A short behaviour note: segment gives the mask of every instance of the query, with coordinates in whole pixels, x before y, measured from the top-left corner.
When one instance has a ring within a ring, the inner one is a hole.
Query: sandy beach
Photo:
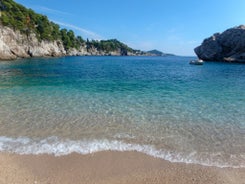
[[[136,184],[149,183],[162,183],[175,184],[179,183],[186,184],[196,183],[201,184],[245,184],[245,169],[240,169],[209,167],[193,164],[173,163],[156,158],[137,152],[118,152],[108,151],[106,152],[101,152],[85,155],[81,155],[74,153],[69,155],[56,157],[52,155],[20,155],[4,153],[0,153],[0,184],[6,184],[14,183],[23,184],[31,184],[35,183],[46,184],[76,184],[89,183],[93,184],[128,183]]]

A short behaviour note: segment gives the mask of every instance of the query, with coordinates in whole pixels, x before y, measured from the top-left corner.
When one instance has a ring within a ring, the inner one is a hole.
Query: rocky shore
[[[66,54],[66,52],[61,41],[55,41],[51,42],[45,41],[40,41],[37,39],[35,34],[31,34],[28,36],[20,33],[20,31],[15,31],[12,29],[8,27],[0,25],[0,60],[10,60],[18,58],[39,57],[60,56],[62,56]]]
[[[194,49],[195,52],[198,57],[203,60],[208,61],[219,61],[232,62],[236,62],[245,63],[245,25],[240,25],[240,26],[228,29],[222,33],[216,33],[210,37],[204,40],[202,44]]]
[[[87,48],[86,42],[77,49],[75,48],[68,49],[70,50],[65,50],[64,46],[61,40],[51,41],[38,40],[34,33],[27,35],[22,33],[18,30],[14,30],[6,26],[0,25],[0,60],[11,60],[19,58],[40,57],[48,57],[71,56],[79,56],[84,55],[103,56],[107,55],[116,56],[126,55],[131,56],[136,56],[140,55],[147,56],[152,56],[155,54],[140,51],[136,52],[130,52],[119,49],[114,51],[108,52],[101,50],[96,49],[98,48],[93,47]]]

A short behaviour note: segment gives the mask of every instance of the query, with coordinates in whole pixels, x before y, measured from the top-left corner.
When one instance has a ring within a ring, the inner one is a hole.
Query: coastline
[[[22,155],[0,152],[0,183],[17,183],[21,184],[38,183],[66,184],[71,183],[93,183],[97,184],[108,183],[131,183],[135,184],[146,183],[166,183],[173,184],[177,183],[188,184],[194,183],[203,184],[215,183],[232,184],[244,184],[245,178],[245,168],[236,169],[232,168],[223,168],[203,166],[195,164],[173,163],[137,152],[125,151],[127,152],[107,151],[100,152],[84,155],[74,153],[64,156],[55,157],[55,156],[46,154],[40,155]]]
[[[122,43],[115,39],[108,40],[103,42],[107,42],[111,44],[117,45],[117,48],[109,50],[103,49],[98,48],[94,46],[92,42],[80,44],[77,48],[73,47],[67,49],[64,43],[61,39],[49,40],[39,40],[37,35],[34,32],[29,35],[22,34],[19,30],[15,30],[7,26],[3,26],[0,22],[0,61],[16,60],[22,58],[54,57],[75,56],[173,56],[173,54],[163,53],[159,51],[155,50],[149,51],[145,51],[135,50]]]

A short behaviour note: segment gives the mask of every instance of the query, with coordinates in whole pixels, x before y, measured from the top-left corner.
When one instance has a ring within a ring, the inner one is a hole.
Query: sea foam
[[[209,159],[201,160],[195,159],[196,153],[192,153],[188,155],[172,152],[161,150],[157,150],[154,146],[148,145],[131,144],[120,141],[114,140],[77,140],[61,139],[57,137],[51,137],[44,139],[33,139],[26,137],[13,138],[2,136],[0,136],[0,152],[6,152],[20,154],[32,154],[36,155],[41,154],[51,154],[57,156],[67,155],[72,153],[85,154],[89,154],[102,151],[135,151],[143,153],[154,157],[159,158],[173,162],[186,163],[199,164],[207,166],[214,166],[223,168],[225,167],[240,168],[244,168],[245,166],[244,164],[238,165],[226,164],[222,164]]]

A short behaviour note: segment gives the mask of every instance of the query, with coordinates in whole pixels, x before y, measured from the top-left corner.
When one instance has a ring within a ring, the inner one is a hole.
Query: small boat
[[[191,60],[189,63],[189,64],[198,65],[203,65],[204,61],[203,63],[203,60],[199,59],[195,60]]]

